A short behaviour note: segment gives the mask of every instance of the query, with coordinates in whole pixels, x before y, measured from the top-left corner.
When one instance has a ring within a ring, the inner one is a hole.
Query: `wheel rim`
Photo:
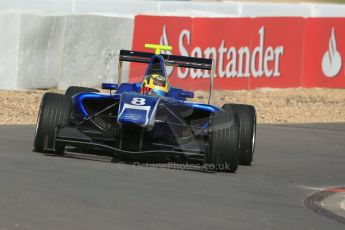
[[[39,109],[36,123],[35,133],[36,135],[38,130],[40,119],[41,113],[41,109],[42,105],[40,105]]]
[[[256,134],[256,115],[255,113],[254,122],[253,128],[252,143],[252,153],[254,153],[255,144]]]
[[[37,120],[36,124],[35,133],[37,134],[38,127],[39,123],[39,119],[40,115],[39,114]]]

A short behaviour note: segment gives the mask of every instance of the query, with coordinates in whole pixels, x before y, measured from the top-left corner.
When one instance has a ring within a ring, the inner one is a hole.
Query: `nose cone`
[[[153,127],[157,108],[160,98],[153,96],[148,96],[136,93],[123,93],[121,96],[118,116],[118,120],[117,120],[119,124],[134,124],[143,127]]]

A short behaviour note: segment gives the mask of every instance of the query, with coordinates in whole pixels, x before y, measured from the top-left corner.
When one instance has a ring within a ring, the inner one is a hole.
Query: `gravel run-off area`
[[[282,124],[283,123],[317,123],[340,122],[345,122],[345,89],[322,89],[318,88],[310,89],[305,89],[299,88],[297,89],[267,89],[226,91],[219,90],[214,92],[213,102],[219,106],[225,103],[238,103],[251,104],[255,106],[257,111],[258,123]],[[35,124],[40,101],[44,93],[50,91],[63,93],[64,92],[52,89],[50,90],[7,91],[4,90],[0,91],[0,124]],[[194,101],[203,102],[207,101],[207,92],[197,91]]]

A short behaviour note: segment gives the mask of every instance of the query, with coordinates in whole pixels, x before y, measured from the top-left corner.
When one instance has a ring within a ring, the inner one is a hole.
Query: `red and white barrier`
[[[308,18],[305,23],[304,52],[303,54],[304,58],[304,68],[302,74],[303,86],[310,87],[345,88],[345,68],[344,64],[345,58],[345,18]]]
[[[213,58],[217,60],[216,66],[215,89],[251,89],[265,87],[277,88],[298,87],[334,87],[341,88],[345,87],[345,69],[342,64],[345,57],[345,30],[345,18],[318,18],[284,17],[240,18],[204,18],[157,16],[146,16],[142,15],[135,18],[134,32],[132,50],[145,51],[143,47],[145,43],[157,43],[174,46],[172,54],[197,57]],[[178,68],[168,69],[172,85],[180,85],[190,89],[207,89],[207,83],[210,75],[208,71]],[[132,64],[130,74],[130,81],[136,81],[143,75],[144,67],[139,64]]]

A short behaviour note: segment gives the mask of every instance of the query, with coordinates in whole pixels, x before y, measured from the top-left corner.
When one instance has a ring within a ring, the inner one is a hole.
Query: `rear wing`
[[[211,70],[210,77],[210,82],[209,103],[210,103],[213,86],[214,82],[215,64],[215,60],[212,59],[200,58],[182,56],[163,54],[158,54],[163,57],[165,65],[168,66],[190,68],[207,70]],[[132,62],[145,63],[149,63],[152,57],[157,54],[146,52],[133,51],[127,50],[120,50],[119,60],[118,73],[118,84],[122,83],[121,82],[122,74],[122,62]]]
[[[167,66],[173,66],[199,69],[212,70],[212,66],[213,60],[211,59],[200,58],[181,56],[174,55],[160,54],[163,58]],[[147,52],[131,51],[127,50],[120,50],[120,55],[119,60],[122,61],[134,62],[145,63],[149,63],[152,57],[156,55],[156,54],[151,53]]]

